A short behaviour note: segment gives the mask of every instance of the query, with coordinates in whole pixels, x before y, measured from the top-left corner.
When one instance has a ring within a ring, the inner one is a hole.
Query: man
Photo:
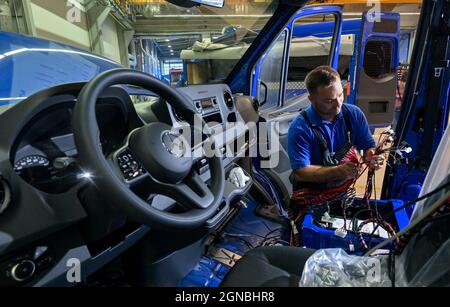
[[[384,161],[384,157],[375,155],[375,143],[370,131],[364,114],[357,106],[344,104],[344,92],[338,72],[329,66],[320,66],[310,72],[305,80],[311,106],[304,111],[294,120],[289,129],[288,140],[288,152],[294,176],[298,184],[294,189],[305,187],[323,188],[337,185],[338,182],[357,177],[360,170],[360,164],[352,162],[338,163],[346,152],[353,146],[359,151],[364,150],[363,160],[369,163],[372,168],[379,169]]]

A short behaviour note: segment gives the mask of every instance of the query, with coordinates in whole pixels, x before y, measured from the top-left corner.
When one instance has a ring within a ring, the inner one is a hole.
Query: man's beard
[[[342,108],[342,106],[340,106],[336,108],[333,115],[338,115],[340,112]]]
[[[322,115],[327,116],[335,116],[339,114],[342,108],[342,106],[339,106],[339,107],[331,109],[324,111],[326,110],[320,110],[320,113],[322,113]]]

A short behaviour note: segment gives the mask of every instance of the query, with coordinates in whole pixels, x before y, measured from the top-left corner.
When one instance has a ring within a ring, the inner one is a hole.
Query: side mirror
[[[261,80],[259,80],[259,96],[258,94],[259,102],[259,107],[263,105],[267,102],[268,89],[266,83]]]
[[[261,105],[257,98],[253,97],[252,102],[253,110],[254,108],[255,112],[258,112]]]

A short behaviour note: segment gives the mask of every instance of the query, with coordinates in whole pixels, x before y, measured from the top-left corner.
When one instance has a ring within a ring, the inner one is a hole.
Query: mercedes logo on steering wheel
[[[165,131],[162,135],[162,143],[163,145],[170,154],[178,158],[184,156],[186,151],[186,147],[183,141],[183,138],[179,135],[170,131]]]

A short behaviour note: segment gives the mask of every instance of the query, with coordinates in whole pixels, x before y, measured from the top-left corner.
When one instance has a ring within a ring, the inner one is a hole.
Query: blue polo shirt
[[[358,150],[366,150],[375,146],[375,142],[370,132],[366,118],[363,112],[355,105],[346,104],[332,122],[322,119],[312,106],[307,109],[306,113],[313,126],[318,126],[331,154],[337,151],[347,142],[347,131],[343,112],[348,112],[348,118],[351,124],[352,138],[352,142]],[[300,113],[294,120],[289,128],[288,137],[288,152],[292,170],[296,170],[311,165],[322,165],[322,153],[317,138],[303,116]]]

